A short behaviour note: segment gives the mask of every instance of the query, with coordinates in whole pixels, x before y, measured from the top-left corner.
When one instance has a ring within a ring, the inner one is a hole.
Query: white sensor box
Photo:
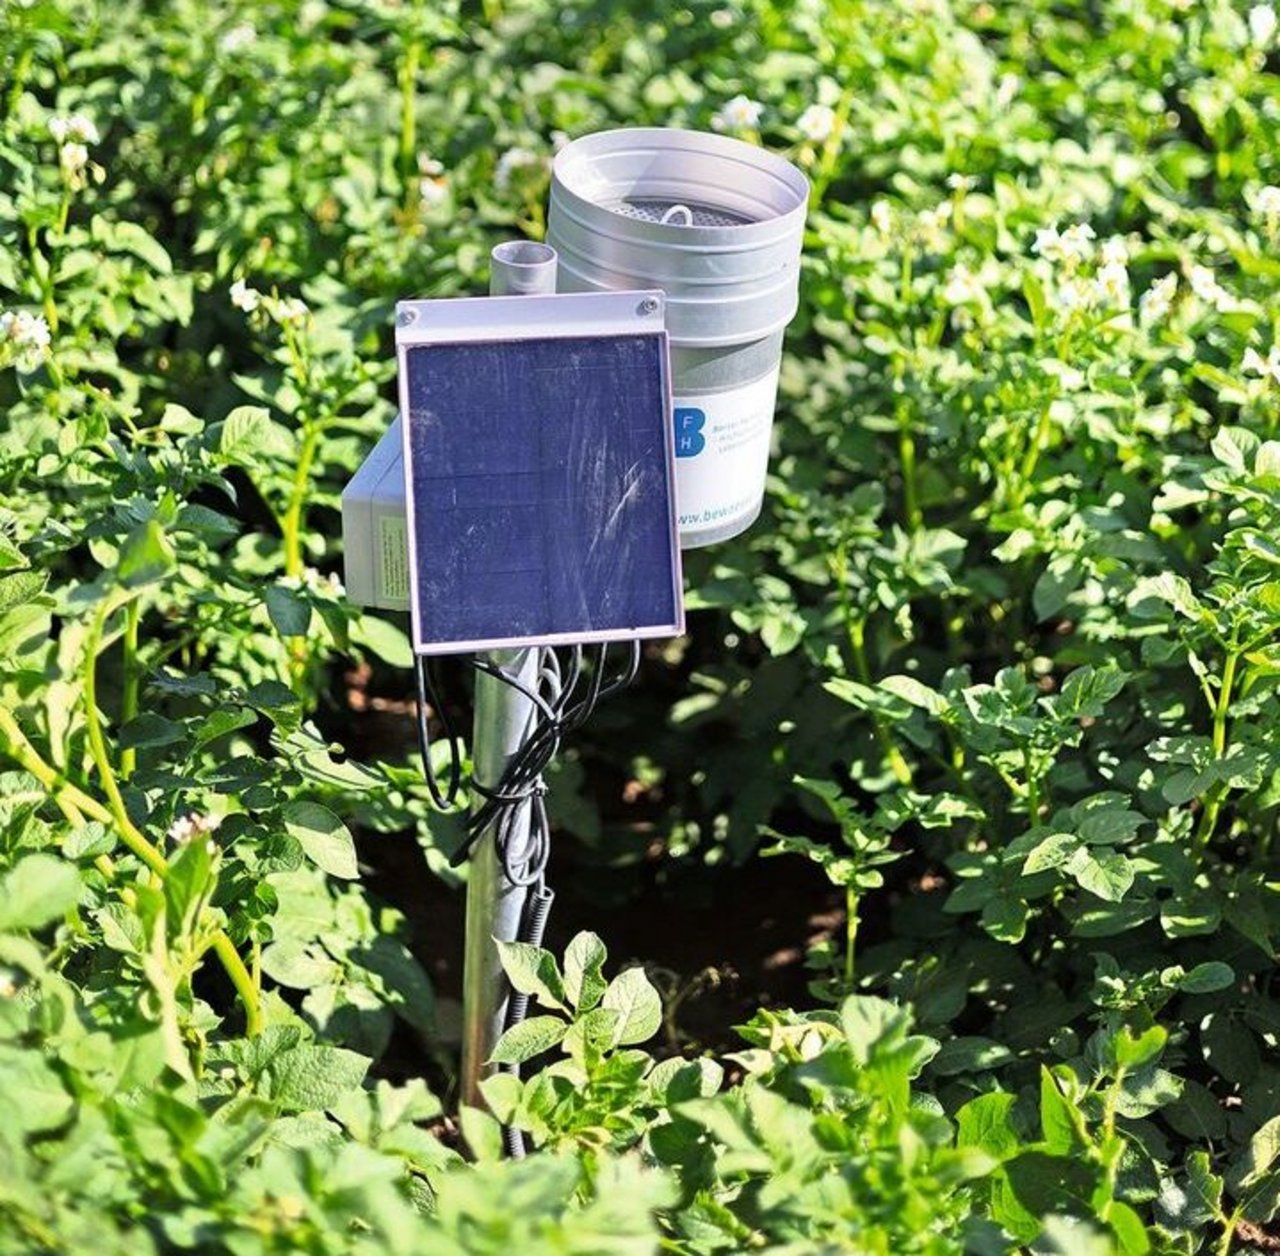
[[[398,415],[341,494],[345,586],[349,600],[357,605],[403,611],[409,609],[409,577],[402,423]]]

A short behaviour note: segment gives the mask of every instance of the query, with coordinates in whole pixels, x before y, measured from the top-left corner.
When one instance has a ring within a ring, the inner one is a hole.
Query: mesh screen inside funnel
[[[703,227],[724,227],[750,224],[754,219],[714,207],[660,199],[632,199],[619,202],[615,207],[616,212],[631,218],[652,222],[664,222],[668,225]]]

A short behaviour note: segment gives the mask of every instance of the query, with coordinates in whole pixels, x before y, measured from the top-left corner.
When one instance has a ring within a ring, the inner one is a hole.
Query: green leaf
[[[497,1072],[483,1079],[480,1084],[481,1092],[490,1111],[497,1120],[504,1124],[509,1125],[522,1097],[523,1085],[520,1079],[511,1073]]]
[[[1186,993],[1195,994],[1212,993],[1229,988],[1235,981],[1235,974],[1230,965],[1220,961],[1209,961],[1197,965],[1184,976],[1176,981],[1177,988]]]
[[[55,1130],[65,1122],[75,1109],[75,1101],[56,1071],[37,1050],[0,1044],[0,1115],[11,1138],[16,1133],[40,1133]]]
[[[285,828],[299,843],[309,858],[324,871],[337,878],[355,880],[359,874],[353,837],[341,820],[329,809],[318,804],[303,801],[290,803],[284,810]]]
[[[540,1005],[556,1010],[567,1011],[565,986],[554,957],[550,952],[528,943],[510,942],[495,938],[502,966],[512,986],[518,991],[535,998]]]
[[[1084,1145],[1081,1116],[1070,1097],[1064,1093],[1063,1087],[1072,1085],[1067,1079],[1061,1078],[1048,1068],[1041,1066],[1040,1115],[1044,1144],[1049,1151],[1056,1153],[1065,1153]]]
[[[504,1158],[504,1149],[501,1127],[495,1118],[481,1109],[463,1104],[459,1111],[459,1122],[464,1141],[479,1164],[496,1164]]]
[[[1211,451],[1229,470],[1241,474],[1247,473],[1253,462],[1253,456],[1259,445],[1259,438],[1244,428],[1224,425],[1215,435],[1210,444]]]
[[[206,836],[187,842],[170,861],[163,884],[170,930],[193,933],[200,904],[212,894],[214,882],[212,839]]]
[[[1167,1030],[1158,1025],[1152,1025],[1138,1035],[1133,1034],[1127,1026],[1123,1026],[1108,1040],[1116,1065],[1129,1070],[1136,1069],[1155,1060],[1164,1049],[1168,1038]]]
[[[409,639],[401,629],[387,620],[371,614],[364,614],[350,627],[350,639],[353,643],[364,647],[390,666],[397,668],[409,668],[413,666],[414,655]]]
[[[172,745],[184,739],[186,733],[183,725],[153,712],[144,712],[122,726],[117,739],[119,746],[138,748]]]
[[[979,1036],[962,1036],[945,1039],[930,1066],[933,1073],[940,1076],[989,1071],[1010,1063],[1015,1057],[1007,1046],[991,1038]]]
[[[348,1091],[361,1086],[371,1061],[365,1057],[347,1049],[323,1045],[304,1045],[285,1051],[271,1059],[263,1074],[262,1086],[267,1097],[273,1099],[284,1111],[295,1112],[325,1109],[335,1103]]]
[[[1008,1162],[1004,1168],[1019,1202],[1034,1215],[1043,1217],[1049,1214],[1092,1215],[1091,1198],[1096,1187],[1100,1170],[1083,1156],[1054,1155],[1038,1150],[1024,1152]],[[1073,1252],[1081,1249],[1069,1248]]]
[[[312,606],[296,591],[277,583],[267,586],[263,597],[272,622],[281,635],[287,637],[298,637],[305,636],[309,628],[312,616]]]
[[[1133,861],[1115,851],[1096,854],[1088,848],[1081,847],[1077,850],[1065,864],[1065,869],[1083,889],[1108,902],[1117,903],[1122,900],[1135,882],[1136,873]]]
[[[269,945],[262,951],[261,966],[264,973],[278,983],[289,988],[307,990],[331,983],[341,974],[340,968],[330,957],[296,939],[286,939]]]
[[[569,1024],[561,1018],[553,1016],[535,1016],[521,1022],[504,1032],[494,1048],[489,1063],[497,1064],[508,1063],[521,1064],[553,1048],[563,1040],[569,1028]]]
[[[1055,702],[1055,714],[1064,719],[1097,718],[1102,715],[1107,704],[1121,692],[1129,678],[1129,674],[1114,666],[1100,667],[1083,666],[1075,669],[1068,675]]]
[[[989,899],[984,905],[981,912],[981,923],[990,935],[1000,941],[1011,943],[1019,942],[1025,934],[1028,915],[1028,906],[1024,901],[1011,897],[1003,896]]]
[[[598,936],[585,930],[576,934],[567,947],[564,956],[564,989],[570,1003],[578,1013],[588,1011],[598,1004],[608,985],[602,975],[607,955],[606,948]]]
[[[648,1040],[659,1030],[662,1019],[662,1006],[660,997],[641,967],[634,967],[623,972],[608,985],[601,1000],[601,1007],[618,1013],[618,1022],[614,1030],[613,1045],[633,1044]]]
[[[1246,1154],[1233,1165],[1226,1176],[1227,1185],[1236,1195],[1260,1182],[1269,1172],[1280,1154],[1280,1116],[1274,1116],[1256,1131],[1251,1138]]]
[[[137,588],[161,579],[172,567],[176,560],[173,549],[160,524],[156,519],[151,519],[131,530],[121,547],[116,566],[116,576],[125,588]]]
[[[1137,1213],[1128,1204],[1113,1200],[1108,1218],[1108,1224],[1117,1241],[1119,1256],[1144,1256],[1151,1251],[1151,1245],[1146,1229]]]
[[[1047,320],[1047,302],[1043,286],[1038,277],[1031,270],[1024,270],[1022,280],[1022,291],[1027,303],[1033,325],[1038,328],[1044,326]]]
[[[39,928],[64,915],[78,903],[82,887],[80,877],[74,865],[52,856],[38,853],[25,856],[0,880],[0,932]]]
[[[913,677],[906,675],[891,675],[882,679],[879,683],[880,688],[912,705],[920,708],[932,715],[940,716],[950,709],[950,702],[940,694],[922,683]]]
[[[999,1161],[1010,1159],[1018,1153],[1023,1141],[1013,1124],[1012,1115],[1018,1096],[1009,1093],[997,1092],[983,1095],[966,1103],[957,1113],[957,1142],[959,1146],[976,1147]]]
[[[905,1029],[909,1022],[909,1015],[896,1004],[875,996],[854,995],[845,999],[840,1008],[840,1024],[855,1059],[860,1064],[865,1065],[869,1062],[873,1049],[894,1028],[900,1026]]]
[[[1057,868],[1068,862],[1071,857],[1080,847],[1079,839],[1075,835],[1064,833],[1052,833],[1039,842],[1026,857],[1022,869],[1022,875],[1031,876],[1040,872]]]
[[[240,465],[253,466],[262,456],[290,457],[293,451],[293,440],[288,431],[273,421],[265,408],[254,406],[241,406],[232,410],[223,421],[209,430],[217,435],[219,453],[224,460]]]
[[[170,275],[173,269],[172,262],[165,248],[139,224],[129,221],[111,221],[99,215],[94,217],[91,224],[91,237],[111,251],[129,253],[145,262],[159,275]]]

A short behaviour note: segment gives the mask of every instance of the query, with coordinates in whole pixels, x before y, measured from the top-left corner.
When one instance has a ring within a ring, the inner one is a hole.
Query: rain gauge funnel
[[[752,525],[762,506],[784,330],[798,309],[799,264],[809,189],[805,176],[789,162],[758,147],[723,136],[676,129],[644,128],[600,132],[570,143],[555,157],[547,241],[559,254],[558,289],[563,292],[660,288],[665,291],[673,379],[677,507],[681,547],[691,548],[729,539]]]

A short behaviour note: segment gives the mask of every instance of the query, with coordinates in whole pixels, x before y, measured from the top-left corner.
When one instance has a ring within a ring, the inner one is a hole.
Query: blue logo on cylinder
[[[687,407],[677,407],[674,411],[675,437],[675,451],[678,458],[693,457],[702,452],[707,442],[701,432],[706,422],[706,414],[699,408]]]

